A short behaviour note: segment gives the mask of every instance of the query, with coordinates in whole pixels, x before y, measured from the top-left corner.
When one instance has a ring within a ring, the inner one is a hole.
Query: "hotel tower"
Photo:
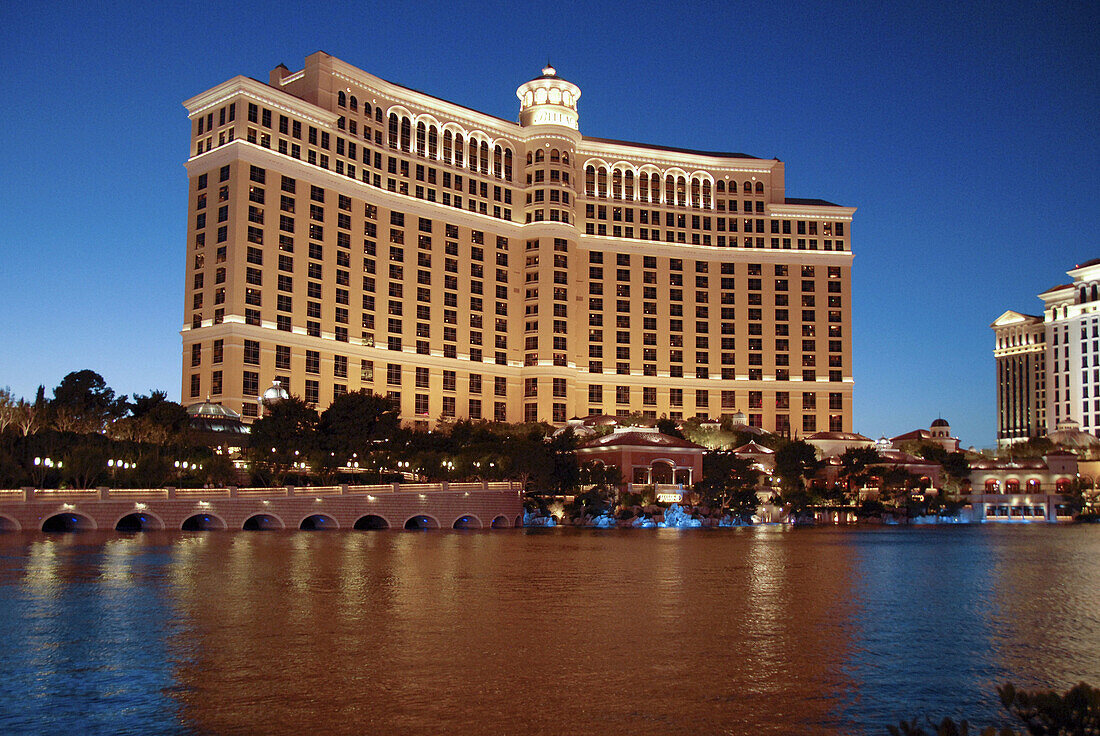
[[[788,435],[852,430],[851,225],[854,208],[786,196],[782,161],[741,154],[690,150],[583,136],[578,125],[581,90],[550,67],[518,88],[519,122],[504,120],[378,78],[319,51],[296,73],[278,65],[266,84],[240,75],[186,101],[190,139],[182,388],[184,405],[211,398],[248,418],[259,416],[258,396],[275,381],[323,410],[340,393],[364,389],[397,399],[404,422],[421,427],[461,418],[562,423],[571,417],[597,414],[716,418],[742,411],[750,424]]]
[[[994,355],[997,381],[998,447],[1004,448],[1014,443],[1066,430],[1100,436],[1100,259],[1092,259],[1066,272],[1072,281],[1054,286],[1038,295],[1044,304],[1043,314],[1035,315],[1008,310],[991,325],[995,335]]]

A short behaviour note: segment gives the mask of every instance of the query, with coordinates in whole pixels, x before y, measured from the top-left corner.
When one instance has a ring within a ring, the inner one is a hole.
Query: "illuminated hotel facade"
[[[997,370],[998,447],[1069,428],[1100,436],[1100,259],[1094,259],[1066,271],[1072,282],[1054,286],[1038,295],[1044,302],[1043,314],[1035,316],[1007,310],[991,326],[995,334],[994,356]]]
[[[323,410],[340,393],[365,389],[397,399],[403,421],[425,428],[454,418],[563,423],[570,417],[597,414],[719,418],[742,410],[751,424],[789,435],[852,430],[850,243],[853,208],[785,196],[784,163],[736,153],[708,153],[581,136],[577,104],[582,91],[549,68],[516,91],[521,105],[518,124],[392,84],[318,51],[298,73],[277,66],[266,84],[239,75],[185,102],[191,127],[182,396],[185,405],[211,398],[251,418],[259,414],[258,396],[275,381]]]

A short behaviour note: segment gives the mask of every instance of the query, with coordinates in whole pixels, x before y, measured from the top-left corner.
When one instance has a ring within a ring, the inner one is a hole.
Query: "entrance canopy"
[[[619,468],[624,482],[651,485],[681,485],[688,487],[701,477],[703,452],[705,448],[689,441],[663,434],[654,428],[640,427],[617,427],[609,434],[589,440],[576,450],[580,463],[598,462]]]

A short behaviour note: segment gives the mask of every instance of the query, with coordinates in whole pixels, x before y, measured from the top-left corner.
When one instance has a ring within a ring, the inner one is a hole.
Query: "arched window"
[[[376,122],[381,123],[383,122],[383,111],[381,107],[375,107],[375,114]]]
[[[416,130],[416,154],[423,157],[426,153],[426,125],[422,122],[418,122]]]
[[[402,151],[407,152],[411,152],[411,135],[412,131],[411,126],[411,120],[406,117],[402,117],[401,122],[401,127],[400,146]]]
[[[563,152],[562,155],[561,161],[563,165],[568,165],[570,161],[569,158],[568,152]]]
[[[486,142],[482,141],[480,145],[480,172],[483,174],[489,174],[489,147]]]
[[[716,184],[715,188],[717,193],[724,194],[725,190],[725,186],[724,181],[720,180]]]
[[[638,180],[639,198],[642,202],[648,202],[649,175],[644,172],[639,174]]]
[[[431,159],[438,159],[438,130],[434,125],[428,128],[428,154]]]
[[[478,154],[477,142],[471,138],[468,145],[468,157],[467,164],[469,169],[475,171],[477,170],[477,152]]]
[[[763,183],[758,181],[755,186],[755,190],[756,194],[761,195],[764,193],[764,187]]]
[[[1038,493],[1040,489],[1040,480],[1032,478],[1027,481],[1027,493]]]
[[[1092,301],[1096,301],[1098,298],[1098,288],[1097,284],[1092,284],[1090,288],[1091,298]]]
[[[612,197],[615,199],[622,199],[622,172],[617,169],[612,172]]]
[[[493,173],[498,178],[503,178],[503,149],[498,145],[494,147],[493,166]]]
[[[452,162],[453,138],[450,130],[445,130],[443,138],[443,157],[444,161],[450,163]]]
[[[536,149],[535,154],[535,161],[536,163],[544,161],[544,151],[540,148],[541,149]]]
[[[657,204],[660,200],[660,185],[659,176],[656,174],[652,174],[650,178],[650,201]]]
[[[527,165],[531,165],[533,161],[533,157],[532,152],[528,151],[527,155],[526,160]]]
[[[596,196],[596,192],[595,188],[596,184],[596,177],[595,166],[589,165],[586,169],[586,179],[585,192],[587,196],[592,197]]]
[[[1019,481],[1016,479],[1010,479],[1005,482],[1005,491],[1010,494],[1019,493]]]
[[[391,149],[395,149],[398,147],[399,133],[399,121],[398,116],[394,113],[390,113],[389,117],[388,138],[388,144]]]
[[[602,167],[597,170],[597,197],[608,197],[608,171]]]
[[[463,166],[464,150],[464,139],[462,134],[455,134],[454,150],[453,154],[454,158],[453,163],[459,167]]]
[[[634,176],[633,172],[629,170],[625,172],[624,181],[624,198],[628,200],[634,200]]]
[[[1081,285],[1079,293],[1079,303],[1083,303],[1087,301],[1087,288]]]
[[[749,181],[745,181],[743,187],[743,194],[752,194],[752,183]]]
[[[675,204],[675,179],[670,175],[665,178],[665,203],[671,205]]]
[[[353,111],[358,111],[358,100],[354,95],[350,97],[350,109]]]
[[[549,158],[550,162],[555,163],[560,162],[560,152],[556,149],[551,149]]]
[[[710,209],[712,205],[711,200],[711,184],[709,180],[704,180],[702,184],[702,206],[705,208]]]
[[[505,149],[504,156],[504,174],[505,180],[511,182],[513,179],[513,153],[511,149]]]
[[[692,207],[699,208],[701,201],[701,184],[699,178],[693,178],[691,182],[691,199],[690,203]]]
[[[999,485],[998,480],[994,479],[987,479],[984,484],[985,492],[992,494],[998,493]]]
[[[347,102],[346,95],[344,91],[339,91],[338,94],[338,103],[337,103],[339,107],[347,107]]]
[[[676,204],[679,206],[686,206],[687,188],[687,181],[683,176],[677,177],[676,186]]]
[[[363,102],[363,112],[366,118],[368,118],[368,122],[372,115],[372,108],[369,102]]]

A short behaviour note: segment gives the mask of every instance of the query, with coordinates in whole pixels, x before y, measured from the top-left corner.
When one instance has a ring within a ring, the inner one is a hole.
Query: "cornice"
[[[188,110],[189,118],[194,118],[212,108],[220,105],[237,95],[244,94],[270,107],[294,114],[323,126],[331,126],[335,124],[339,116],[324,110],[295,96],[250,78],[239,75],[183,102],[183,106]],[[244,115],[243,109],[239,114]]]
[[[382,79],[334,57],[330,57],[332,61],[332,73],[334,78],[359,86],[368,91],[386,98],[392,102],[403,103],[422,108],[429,112],[445,113],[448,119],[468,125],[472,128],[482,128],[496,131],[499,135],[516,138],[522,136],[522,128],[519,124],[485,113],[421,92]]]
[[[778,203],[767,203],[766,208],[768,215],[778,217],[803,217],[807,218],[850,221],[857,208],[835,205],[790,205]]]
[[[743,262],[778,263],[790,263],[793,254],[798,254],[799,259],[813,259],[815,264],[826,265],[850,266],[854,256],[851,251],[832,251],[784,250],[699,245],[588,235],[577,235],[579,248],[585,250],[608,250],[677,258],[690,258],[698,260],[719,260]]]
[[[726,156],[670,151],[647,147],[643,144],[632,145],[597,142],[583,138],[575,151],[577,156],[609,157],[627,161],[666,167],[685,167],[699,169],[705,168],[740,173],[772,173],[775,168],[784,166],[781,161],[775,160],[727,157]]]

